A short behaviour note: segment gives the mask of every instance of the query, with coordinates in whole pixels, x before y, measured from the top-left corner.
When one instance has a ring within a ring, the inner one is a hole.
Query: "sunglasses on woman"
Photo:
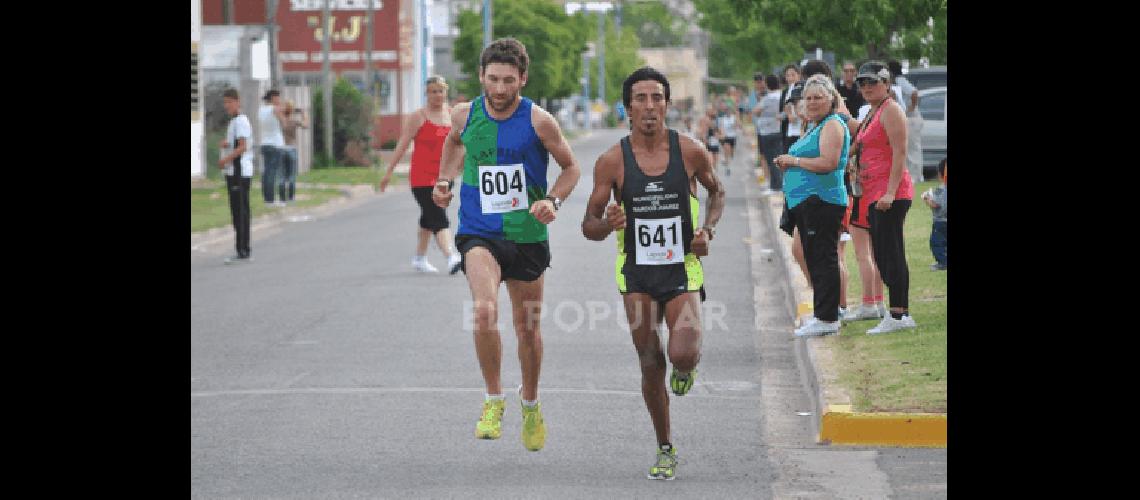
[[[856,79],[856,83],[861,87],[870,86],[880,82],[880,79],[866,77],[864,78],[860,78]]]

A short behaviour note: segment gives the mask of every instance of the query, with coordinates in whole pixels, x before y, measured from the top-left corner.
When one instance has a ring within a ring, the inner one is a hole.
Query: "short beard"
[[[496,106],[492,97],[488,96],[487,101],[488,105],[496,112],[502,112],[507,110],[518,99],[519,95],[517,93],[507,99],[505,105],[501,108]]]

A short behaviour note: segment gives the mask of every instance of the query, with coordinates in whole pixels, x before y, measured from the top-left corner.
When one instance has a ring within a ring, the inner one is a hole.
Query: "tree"
[[[638,3],[624,3],[622,12],[623,30],[627,25],[635,30],[635,35],[642,47],[671,47],[683,45],[685,41],[685,28],[683,20],[675,17],[670,12],[663,4],[654,2],[640,2]]]
[[[605,92],[606,100],[612,103],[621,99],[622,84],[627,76],[640,67],[645,66],[645,61],[637,53],[640,46],[636,28],[623,23],[620,35],[616,30],[616,26],[612,14],[606,14],[605,25]],[[577,28],[589,40],[596,44],[598,40],[597,13],[585,13],[579,10],[574,17]],[[596,59],[589,60],[591,73],[590,90],[590,99],[598,98],[599,94],[596,83],[597,79],[597,64]]]
[[[799,61],[803,53],[819,47],[834,51],[838,60],[847,59],[889,58],[910,59],[909,55],[925,52],[932,62],[945,60],[945,0],[849,0],[843,3],[827,0],[694,0],[694,5],[702,15],[700,25],[713,33],[714,49],[710,49],[710,74],[741,77],[747,71],[739,66],[749,63],[766,68]],[[935,17],[935,27],[932,32],[926,23]],[[918,43],[923,36],[930,40],[926,44]]]
[[[514,37],[526,46],[530,61],[528,82],[522,93],[533,99],[567,97],[578,90],[578,76],[581,72],[581,53],[585,48],[586,36],[562,9],[561,5],[548,0],[493,0],[493,38]],[[478,78],[480,68],[479,59],[482,49],[482,14],[475,11],[461,11],[458,20],[460,32],[454,43],[454,53],[463,71],[471,77],[458,85],[459,91],[472,96],[483,93]]]
[[[368,128],[371,117],[371,100],[361,92],[349,81],[343,78],[338,78],[333,89],[332,109],[333,131],[333,149],[336,162],[343,165],[355,165],[366,166],[367,159],[361,157],[360,151],[367,151]],[[319,152],[314,157],[314,166],[325,166],[333,162],[323,157],[324,145],[324,112],[315,112],[311,114],[313,135],[313,150]],[[323,87],[317,87],[312,95],[311,110],[323,110]]]

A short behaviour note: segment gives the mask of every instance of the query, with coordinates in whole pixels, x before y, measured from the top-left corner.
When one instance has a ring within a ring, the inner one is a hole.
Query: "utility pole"
[[[266,29],[268,44],[270,72],[270,88],[280,88],[279,79],[277,49],[277,33],[275,21],[275,16],[277,5],[277,0],[266,0]]]
[[[367,130],[367,156],[370,160],[372,153],[373,125],[375,120],[375,116],[379,115],[376,104],[377,104],[373,87],[373,63],[372,59],[373,37],[374,4],[372,0],[368,0],[365,24],[366,28],[365,67],[365,86],[371,107],[372,111],[369,116],[369,120]]]
[[[483,0],[483,48],[487,47],[491,44],[492,38],[492,0]]]
[[[332,98],[331,64],[329,55],[331,42],[330,1],[326,0],[323,5],[322,16],[322,65],[323,87],[324,145],[326,161],[335,163],[333,159],[333,131]]]
[[[605,90],[606,86],[604,61],[605,57],[605,10],[598,10],[598,47],[597,51],[598,71],[598,81],[597,85],[598,91],[598,98],[600,102],[605,103]]]

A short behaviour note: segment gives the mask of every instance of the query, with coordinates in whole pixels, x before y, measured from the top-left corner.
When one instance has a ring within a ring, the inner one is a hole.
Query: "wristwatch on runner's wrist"
[[[554,207],[555,211],[557,211],[561,208],[562,201],[561,199],[552,195],[548,195],[544,199],[551,201]]]

